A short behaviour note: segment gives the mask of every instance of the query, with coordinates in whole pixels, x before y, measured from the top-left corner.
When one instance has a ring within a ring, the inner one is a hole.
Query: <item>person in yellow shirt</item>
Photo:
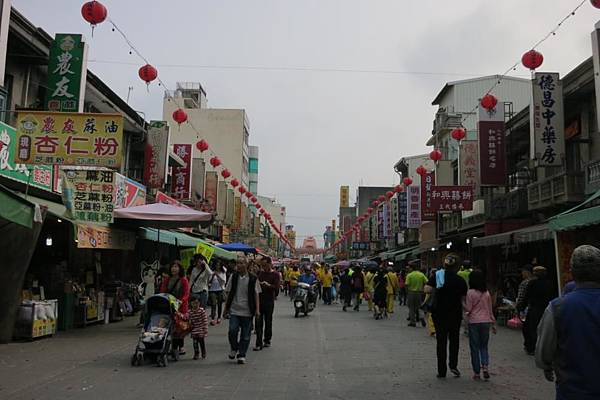
[[[373,311],[374,304],[373,301],[374,283],[374,279],[376,275],[376,270],[374,270],[370,268],[366,274],[365,275],[365,292],[369,292],[368,305],[368,309],[369,311]]]
[[[299,278],[301,274],[299,270],[298,266],[294,266],[291,271],[290,270],[288,274],[290,287],[290,296],[292,300],[294,297]]]
[[[391,266],[387,268],[387,293],[386,308],[388,314],[393,314],[394,310],[394,302],[396,294],[399,289],[399,284],[398,277]]]
[[[284,292],[285,296],[289,294],[290,287],[289,289],[289,276],[290,268],[284,265],[283,268],[283,272]]]
[[[332,305],[332,297],[333,275],[327,263],[321,273],[320,283],[321,282],[323,293],[323,298],[324,304],[328,305]]]

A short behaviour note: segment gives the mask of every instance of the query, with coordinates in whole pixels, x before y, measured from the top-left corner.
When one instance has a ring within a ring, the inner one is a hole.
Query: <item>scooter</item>
[[[315,285],[310,285],[306,283],[299,282],[296,288],[295,294],[293,300],[294,308],[295,312],[294,317],[297,318],[301,312],[306,316],[315,309],[316,305],[316,300],[317,296],[315,290]]]

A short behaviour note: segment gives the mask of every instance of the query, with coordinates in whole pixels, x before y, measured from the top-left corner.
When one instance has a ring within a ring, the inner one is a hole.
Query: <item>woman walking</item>
[[[225,267],[220,263],[209,279],[209,300],[211,308],[210,319],[210,325],[215,326],[213,325],[221,323],[222,311],[224,299],[224,290],[226,286],[227,276]]]
[[[188,280],[185,276],[185,272],[179,260],[175,260],[171,265],[170,271],[171,275],[163,279],[163,280],[160,292],[170,294],[177,298],[181,303],[178,311],[187,319],[188,314],[190,289]],[[180,336],[175,333],[172,341],[173,351],[178,351],[180,355],[184,355],[186,353],[183,349],[185,335]]]
[[[485,380],[489,380],[489,356],[488,347],[490,327],[495,335],[496,331],[495,320],[493,313],[491,296],[486,287],[485,279],[483,273],[478,270],[474,270],[469,277],[469,289],[466,296],[465,313],[468,322],[469,342],[471,354],[471,361],[474,375],[473,380],[481,380],[480,372],[483,371],[483,376]]]

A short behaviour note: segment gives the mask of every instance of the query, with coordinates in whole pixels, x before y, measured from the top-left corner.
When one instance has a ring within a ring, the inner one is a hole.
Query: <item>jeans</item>
[[[479,374],[482,366],[487,367],[489,364],[489,355],[488,350],[489,334],[491,323],[475,323],[468,325],[469,331],[469,342],[471,354],[471,361],[473,370],[475,374]]]
[[[223,301],[223,291],[209,291],[210,298],[211,312],[210,316],[211,320],[220,319],[222,315]]]
[[[200,305],[201,307],[206,309],[206,307],[208,300],[208,292],[206,291],[203,291],[199,292],[193,293],[191,297],[194,298],[198,298],[200,303]]]
[[[252,317],[246,317],[235,315],[230,315],[228,337],[231,350],[238,352],[238,357],[245,357],[250,343],[251,333],[251,323]]]
[[[323,300],[325,304],[329,304],[329,306],[332,302],[332,288],[330,287],[325,287],[321,290],[323,290]]]
[[[422,303],[422,296],[423,296],[422,292],[410,291],[412,292],[408,292],[408,303],[410,323],[415,324],[421,320],[420,313],[420,307]]]
[[[446,363],[448,358],[448,366],[452,369],[457,368],[458,363],[459,343],[461,320],[460,318],[440,317],[436,315],[432,315],[436,330],[437,352],[438,375],[442,376],[446,376],[447,371],[447,367]],[[449,358],[448,355],[448,341],[449,343]]]
[[[270,344],[272,337],[272,326],[274,307],[274,302],[264,301],[260,301],[260,315],[256,319],[256,347],[262,347],[266,343]],[[263,325],[264,327],[264,342],[263,339]]]

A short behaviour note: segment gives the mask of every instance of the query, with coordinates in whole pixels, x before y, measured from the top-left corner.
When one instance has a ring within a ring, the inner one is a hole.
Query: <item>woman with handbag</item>
[[[472,379],[477,380],[481,379],[480,374],[483,370],[483,376],[486,381],[490,378],[488,367],[489,367],[489,356],[488,347],[490,326],[493,333],[496,333],[495,319],[492,308],[492,300],[490,294],[487,289],[483,272],[476,270],[469,275],[469,284],[470,288],[467,293],[465,307],[465,314],[468,321],[469,342],[471,353],[471,360],[474,374]]]
[[[181,356],[185,354],[183,348],[185,335],[188,333],[189,324],[186,320],[188,316],[189,298],[190,291],[189,282],[185,276],[185,272],[179,260],[175,260],[171,265],[170,269],[171,275],[163,280],[161,288],[161,293],[165,293],[170,294],[177,298],[181,303],[176,318],[176,328],[173,336],[172,347],[174,352],[178,351]]]

